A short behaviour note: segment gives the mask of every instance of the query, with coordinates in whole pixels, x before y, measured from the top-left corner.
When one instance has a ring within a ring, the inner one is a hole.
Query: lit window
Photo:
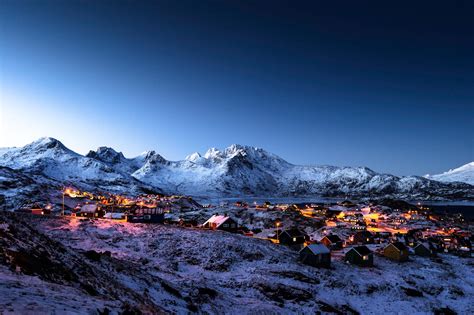
[[[296,237],[294,237],[293,240],[293,242],[296,242]]]
[[[365,261],[369,260],[369,256],[365,255],[364,257],[363,255],[363,260]]]

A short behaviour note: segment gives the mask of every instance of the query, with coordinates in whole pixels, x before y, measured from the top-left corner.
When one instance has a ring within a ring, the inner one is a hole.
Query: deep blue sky
[[[95,1],[0,1],[1,146],[22,145],[41,136],[54,136],[72,149],[84,153],[101,145],[110,145],[130,157],[153,148],[169,159],[180,159],[194,151],[202,152],[213,146],[220,148],[236,143],[262,147],[296,164],[319,164],[367,166],[377,171],[401,175],[437,173],[474,160],[474,2],[442,1],[300,1],[182,1],[130,2]]]

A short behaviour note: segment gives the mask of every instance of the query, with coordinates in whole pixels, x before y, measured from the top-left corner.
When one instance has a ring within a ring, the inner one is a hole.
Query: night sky
[[[210,147],[223,148],[235,143],[262,147],[296,164],[324,164],[344,166],[367,166],[377,171],[404,175],[438,173],[474,160],[474,1],[157,1],[153,2],[71,1],[2,1],[0,5],[0,76],[1,108],[0,146],[21,146],[41,136],[56,137],[73,150],[84,153],[101,145],[111,146],[130,157],[153,148],[170,160],[178,160],[195,151],[203,152]]]

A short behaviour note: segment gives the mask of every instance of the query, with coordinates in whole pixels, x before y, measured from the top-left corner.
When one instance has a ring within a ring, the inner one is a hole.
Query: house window
[[[146,220],[150,220],[151,218],[151,216],[149,215],[145,215],[144,218]]]
[[[296,242],[297,238],[295,236],[293,239],[293,242]]]
[[[223,227],[226,228],[228,227],[228,224],[223,224]]]
[[[369,256],[365,255],[364,257],[363,255],[363,260],[365,261],[369,260]]]

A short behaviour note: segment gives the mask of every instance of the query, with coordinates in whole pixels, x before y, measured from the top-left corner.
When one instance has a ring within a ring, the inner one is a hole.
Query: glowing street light
[[[63,190],[62,197],[62,216],[64,216],[65,208],[65,204],[64,206],[65,200],[65,195],[67,190]]]
[[[276,228],[277,240],[279,244],[279,227],[281,224],[281,222],[280,221],[276,221]]]

